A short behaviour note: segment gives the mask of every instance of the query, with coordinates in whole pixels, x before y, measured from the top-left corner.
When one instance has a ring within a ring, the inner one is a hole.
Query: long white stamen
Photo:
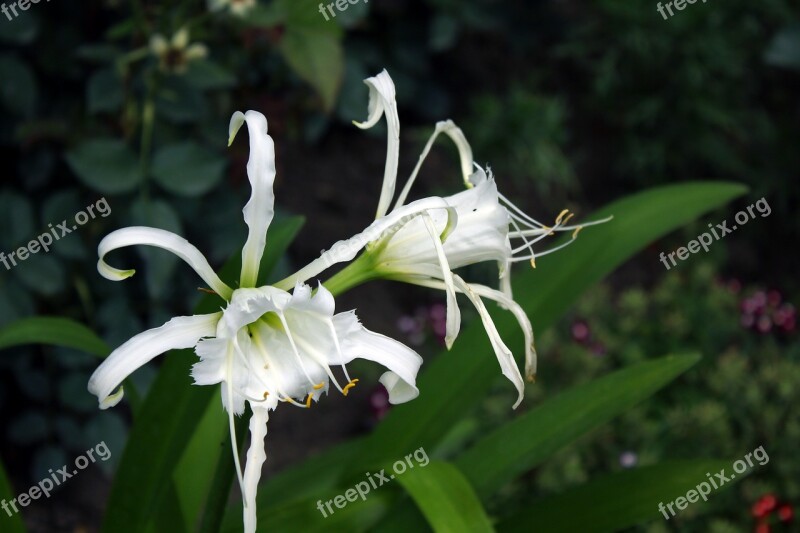
[[[244,486],[243,475],[241,465],[239,458],[238,445],[235,429],[233,407],[233,381],[231,345],[228,345],[227,362],[227,405],[227,409],[229,417],[229,427],[234,461],[236,469],[238,481],[240,485],[240,489],[244,495]]]

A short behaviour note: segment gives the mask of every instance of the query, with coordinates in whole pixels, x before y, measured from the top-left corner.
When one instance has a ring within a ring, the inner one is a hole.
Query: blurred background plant
[[[585,297],[569,319],[541,336],[542,380],[531,392],[530,402],[654,355],[700,349],[707,359],[656,401],[631,411],[504,490],[503,496],[557,492],[602,472],[694,455],[701,443],[706,457],[735,458],[763,443],[774,462],[713,502],[713,512],[681,515],[681,527],[693,532],[756,525],[751,508],[766,493],[797,506],[799,462],[786,446],[797,441],[797,422],[784,411],[797,403],[798,355],[793,325],[800,261],[785,248],[800,237],[797,218],[800,121],[800,11],[790,0],[695,5],[664,22],[650,3],[598,0],[586,3],[429,0],[386,0],[351,4],[328,22],[308,0],[253,2],[131,2],[39,3],[13,20],[0,19],[0,153],[8,176],[0,186],[0,250],[8,253],[104,195],[112,209],[111,217],[97,219],[19,267],[0,271],[0,326],[34,315],[70,316],[96,330],[111,347],[198,304],[196,285],[168,253],[141,249],[118,261],[140,265],[141,275],[122,285],[104,281],[95,273],[95,244],[110,230],[132,224],[157,226],[187,236],[219,266],[240,247],[245,233],[239,212],[246,198],[246,145],[225,149],[227,122],[233,110],[258,109],[267,116],[278,147],[280,220],[295,213],[312,215],[298,240],[276,268],[282,273],[366,224],[377,193],[384,158],[380,127],[365,135],[348,124],[366,115],[364,79],[387,67],[396,83],[405,145],[421,146],[435,121],[451,117],[463,127],[479,162],[490,164],[508,195],[545,219],[565,205],[584,214],[628,192],[666,183],[702,178],[734,180],[750,185],[749,201],[765,196],[775,212],[715,246],[707,262],[697,258],[665,274],[656,256],[693,238],[708,220],[651,247],[602,287]],[[18,486],[26,486],[105,437],[112,451],[123,448],[131,418],[119,412],[99,412],[84,387],[97,360],[75,349],[18,346],[0,358],[0,416],[4,420],[1,454]],[[343,299],[344,305],[373,306],[375,323],[385,332],[405,335],[427,355],[440,351],[441,303],[422,291],[399,291],[380,285],[373,296],[390,293],[395,304],[378,305],[370,298]],[[498,426],[510,416],[507,396],[498,388],[448,446],[461,450],[477,428]],[[451,193],[458,184],[449,150],[436,148],[420,183],[421,193]],[[357,406],[331,435],[329,445],[369,426],[387,410],[378,392]],[[134,376],[141,393],[146,393],[158,370],[148,366]],[[419,150],[407,149],[400,169],[410,170]]]

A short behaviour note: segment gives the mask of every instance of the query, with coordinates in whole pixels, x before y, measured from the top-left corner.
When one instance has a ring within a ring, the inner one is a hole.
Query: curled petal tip
[[[124,387],[120,386],[118,390],[104,399],[100,400],[99,405],[100,409],[104,410],[115,406],[121,401],[124,395]]]
[[[229,125],[229,131],[228,146],[231,146],[235,137],[245,120],[245,114],[237,110],[232,116]]]

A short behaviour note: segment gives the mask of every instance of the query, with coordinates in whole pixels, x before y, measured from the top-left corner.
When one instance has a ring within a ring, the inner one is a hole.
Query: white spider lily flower
[[[162,71],[171,73],[180,74],[185,72],[190,62],[199,59],[205,58],[208,54],[208,49],[204,44],[198,43],[189,44],[190,37],[188,29],[182,28],[173,35],[170,41],[162,35],[156,34],[151,37],[149,45],[151,53],[159,59],[159,66]]]
[[[391,279],[444,290],[447,294],[447,323],[445,340],[449,349],[459,333],[460,315],[455,293],[464,293],[477,309],[489,336],[503,373],[517,387],[518,397],[514,407],[518,406],[523,397],[524,382],[511,352],[501,339],[481,298],[493,300],[514,314],[525,335],[526,378],[533,382],[536,374],[536,356],[532,326],[527,316],[511,296],[510,267],[514,262],[529,261],[535,268],[535,259],[556,251],[574,240],[583,226],[605,222],[599,221],[577,226],[566,225],[572,214],[564,209],[552,226],[547,226],[530,217],[499,193],[493,176],[474,163],[471,149],[462,131],[451,120],[439,122],[408,181],[399,195],[393,209],[386,214],[395,192],[399,144],[399,128],[394,85],[386,70],[364,81],[370,89],[368,120],[357,127],[366,128],[374,126],[385,113],[387,119],[388,141],[386,168],[376,221],[363,232],[347,240],[338,242],[315,261],[278,285],[287,285],[312,278],[333,264],[353,259],[363,247],[367,253],[328,282],[340,281],[347,287],[374,278]],[[412,186],[436,138],[443,133],[452,139],[458,149],[462,177],[466,190],[444,198],[430,197],[404,205]],[[452,270],[485,261],[495,261],[499,266],[501,291],[465,281]],[[535,252],[532,245],[562,230],[572,232],[572,241],[543,252]],[[512,239],[520,243],[512,246]]]
[[[160,229],[141,227],[122,228],[108,235],[100,242],[98,271],[109,280],[123,280],[133,275],[135,271],[115,269],[106,263],[105,256],[113,250],[134,245],[154,246],[173,252],[190,265],[213,291],[226,301],[224,309],[217,313],[173,318],[162,326],[137,335],[118,348],[101,364],[90,378],[88,390],[97,396],[103,409],[116,405],[123,397],[122,382],[136,370],[157,356],[173,349],[194,348],[200,360],[191,370],[196,385],[222,385],[222,402],[229,415],[233,454],[244,503],[244,528],[247,533],[256,531],[256,492],[266,454],[264,442],[269,410],[284,402],[308,409],[331,385],[345,395],[359,380],[350,378],[345,365],[357,357],[383,364],[388,370],[379,378],[389,392],[390,403],[402,403],[417,397],[416,376],[422,361],[419,355],[403,344],[368,330],[360,324],[354,312],[334,314],[334,296],[321,284],[314,294],[308,285],[297,283],[292,292],[269,286],[256,288],[259,268],[274,210],[273,184],[275,177],[274,144],[267,132],[267,120],[259,113],[250,111],[232,115],[229,133],[230,143],[243,123],[248,124],[251,151],[247,169],[253,194],[242,212],[250,231],[242,252],[242,267],[239,288],[233,290],[219,278],[203,255],[182,237]],[[245,402],[249,403],[253,414],[250,421],[251,443],[243,473],[239,459],[233,420],[245,411]],[[341,385],[331,369],[341,365],[345,381]]]
[[[233,14],[239,17],[245,17],[257,4],[257,0],[209,0],[208,4],[211,11],[220,11],[227,8]]]

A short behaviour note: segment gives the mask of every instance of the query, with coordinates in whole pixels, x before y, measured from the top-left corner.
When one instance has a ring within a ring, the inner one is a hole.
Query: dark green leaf
[[[676,461],[610,474],[574,489],[525,505],[523,511],[504,519],[498,526],[498,531],[523,533],[531,530],[531,524],[535,524],[537,533],[559,533],[565,531],[578,531],[588,533],[599,533],[620,531],[644,522],[666,520],[658,508],[660,503],[668,504],[705,482],[713,496],[715,492],[708,483],[706,473],[714,474],[724,468],[730,470],[731,462],[706,460]],[[733,484],[727,484],[719,489],[724,490]],[[696,505],[702,505],[704,501],[700,500]],[[673,506],[676,513],[681,512]]]
[[[108,194],[119,194],[133,191],[142,182],[142,176],[136,156],[124,141],[113,139],[96,139],[83,142],[68,152],[66,156],[67,161],[73,171],[83,183],[96,191]]]
[[[322,98],[326,110],[331,110],[335,103],[344,73],[344,55],[341,40],[328,32],[311,29],[289,27],[280,44],[280,50],[287,62],[300,77],[313,86]]]
[[[155,181],[165,189],[175,194],[191,197],[201,196],[209,191],[221,182],[224,176],[226,160],[214,151],[191,141],[162,147],[155,155],[152,170]]]
[[[12,54],[0,55],[0,77],[3,81],[0,87],[0,101],[10,113],[27,117],[33,116],[38,97],[38,88],[34,74],[30,67]]]
[[[52,317],[33,317],[16,322],[0,329],[0,349],[27,344],[47,344],[72,348],[84,351],[100,357],[106,357],[111,350],[96,334],[84,325],[69,319]]]
[[[118,72],[115,68],[108,68],[94,73],[89,80],[87,88],[87,107],[90,113],[107,112],[114,112],[121,108],[123,101],[123,88],[122,81]]]
[[[191,62],[184,76],[187,82],[194,87],[200,90],[212,90],[232,88],[236,85],[236,77],[230,72],[216,63],[209,60],[200,59]]]
[[[513,420],[479,441],[457,459],[456,463],[483,498],[494,493],[505,484],[542,462],[564,446],[574,441],[592,429],[599,427],[653,394],[699,361],[699,356],[673,356],[638,364],[568,391]]]

